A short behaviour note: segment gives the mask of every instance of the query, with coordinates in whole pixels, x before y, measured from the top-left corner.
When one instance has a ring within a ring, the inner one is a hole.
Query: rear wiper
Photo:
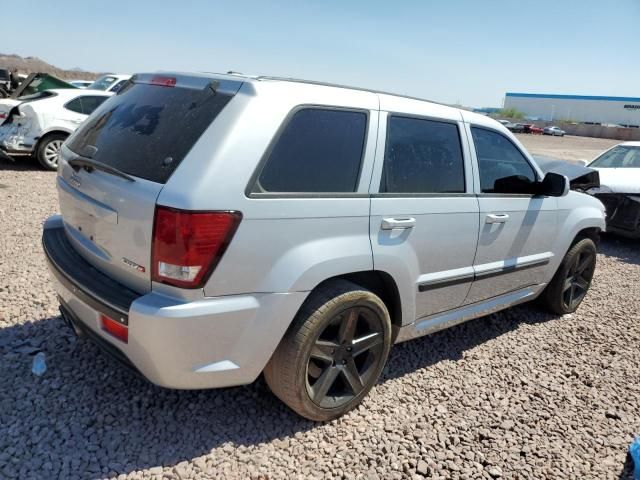
[[[94,169],[100,170],[114,175],[135,183],[135,179],[127,174],[116,168],[95,160],[80,156],[76,156],[68,161],[68,163],[76,172],[80,168],[84,168],[87,172],[91,172]]]

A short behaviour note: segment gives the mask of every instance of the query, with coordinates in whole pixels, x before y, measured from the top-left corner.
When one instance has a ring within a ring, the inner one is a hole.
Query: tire
[[[264,370],[265,379],[272,392],[289,407],[303,417],[316,421],[326,421],[339,417],[357,406],[376,383],[385,365],[391,346],[391,323],[388,311],[381,299],[370,291],[345,280],[337,280],[319,287],[308,297]]]
[[[59,153],[62,145],[68,136],[68,135],[60,133],[54,133],[44,137],[39,143],[36,154],[37,159],[42,167],[47,170],[57,170]]]
[[[562,315],[572,313],[577,310],[589,290],[596,267],[596,244],[589,238],[583,238],[574,244],[566,254],[553,278],[543,292],[540,298],[540,304],[546,309],[556,314]]]

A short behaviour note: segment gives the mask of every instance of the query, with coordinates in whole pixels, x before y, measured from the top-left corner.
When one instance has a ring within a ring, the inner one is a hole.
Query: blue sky
[[[640,23],[640,0],[564,0],[553,2],[529,0],[352,1],[243,1],[239,2],[142,0],[132,1],[20,0],[16,21],[5,18],[0,35],[0,52],[39,57],[62,68],[82,67],[89,70],[122,73],[162,70],[240,72],[298,77],[361,86],[472,106],[499,106],[506,91],[546,93],[640,96],[640,63],[638,59],[638,30]]]

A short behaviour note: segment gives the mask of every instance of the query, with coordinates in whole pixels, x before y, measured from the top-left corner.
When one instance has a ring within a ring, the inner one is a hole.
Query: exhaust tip
[[[83,331],[77,325],[74,321],[71,313],[67,311],[67,309],[61,305],[59,308],[59,310],[61,317],[67,326],[72,329],[74,333],[78,338],[82,338],[85,336]]]

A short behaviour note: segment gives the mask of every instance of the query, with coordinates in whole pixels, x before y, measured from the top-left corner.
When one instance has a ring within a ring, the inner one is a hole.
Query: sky
[[[129,73],[163,70],[224,72],[231,70],[245,73],[294,77],[370,88],[474,107],[501,107],[506,91],[518,92],[626,96],[640,96],[639,26],[640,22],[640,0],[564,0],[549,2],[533,0],[315,1],[257,1],[219,2],[212,0],[131,0],[122,2],[86,0],[0,0],[15,5],[2,11],[20,10],[15,22],[4,17],[0,31],[0,53],[38,57],[61,68],[79,67],[96,72]]]

